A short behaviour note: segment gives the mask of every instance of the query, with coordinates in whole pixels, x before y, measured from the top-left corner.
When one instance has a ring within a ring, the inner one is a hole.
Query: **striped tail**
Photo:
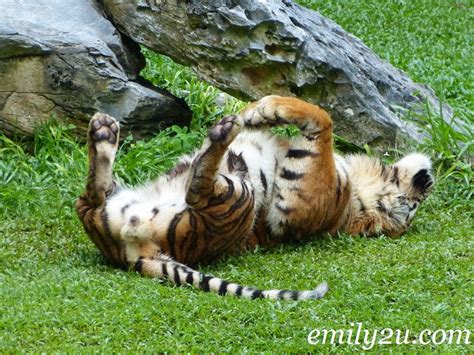
[[[167,278],[178,286],[188,284],[207,292],[213,292],[222,295],[231,295],[250,299],[265,298],[277,300],[292,300],[319,299],[323,297],[328,290],[328,286],[325,282],[320,284],[313,290],[298,291],[288,290],[260,290],[229,282],[219,278],[204,274],[176,261],[169,257],[161,254],[157,259],[149,259],[141,257],[134,263],[134,269],[142,274],[150,277]]]

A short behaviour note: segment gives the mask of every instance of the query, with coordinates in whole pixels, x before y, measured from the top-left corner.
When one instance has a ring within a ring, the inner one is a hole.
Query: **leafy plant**
[[[441,188],[447,190],[451,196],[453,196],[456,202],[458,198],[469,199],[472,197],[472,185],[474,181],[474,177],[472,166],[474,155],[474,135],[472,122],[469,123],[468,115],[464,114],[462,110],[458,110],[449,121],[446,121],[442,115],[435,114],[433,109],[427,102],[422,114],[412,111],[407,115],[406,119],[410,120],[416,124],[427,134],[423,141],[418,148],[431,156],[434,162],[438,184],[441,184]],[[454,183],[456,187],[454,191],[452,188]],[[441,108],[438,112],[443,112]]]

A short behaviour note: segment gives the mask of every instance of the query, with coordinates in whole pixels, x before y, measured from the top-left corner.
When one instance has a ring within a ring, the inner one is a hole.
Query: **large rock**
[[[178,62],[190,66],[205,80],[231,94],[246,99],[257,99],[267,94],[295,95],[319,104],[329,110],[336,122],[336,132],[357,143],[395,143],[398,132],[403,132],[416,139],[421,138],[414,125],[399,119],[406,109],[416,108],[427,99],[436,110],[439,105],[433,91],[426,86],[413,83],[404,73],[383,61],[358,39],[345,31],[335,23],[314,12],[287,1],[217,0],[166,1],[154,0],[100,0],[107,14],[118,29],[137,42],[169,56]],[[449,117],[452,111],[446,106],[445,117]]]
[[[109,21],[105,19],[93,0],[1,0],[0,5],[0,130],[9,133],[16,131],[32,133],[34,126],[52,116],[67,118],[80,129],[85,129],[92,114],[97,111],[108,113],[122,121],[125,130],[132,129],[136,136],[147,136],[171,123],[185,123],[191,118],[191,112],[184,102],[161,90],[156,89],[136,76],[145,64],[137,44],[120,35]]]

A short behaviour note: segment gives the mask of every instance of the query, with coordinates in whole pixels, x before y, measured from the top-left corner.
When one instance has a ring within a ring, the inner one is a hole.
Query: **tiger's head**
[[[434,183],[434,179],[432,173],[432,165],[430,159],[425,155],[418,153],[413,153],[406,156],[393,165],[394,173],[398,175],[398,179],[400,187],[406,194],[408,199],[419,203],[426,199],[432,189]]]
[[[406,195],[401,198],[406,198],[406,204],[408,208],[408,212],[406,218],[406,223],[407,227],[410,225],[420,205],[428,196],[432,190],[434,183],[434,179],[432,173],[432,163],[428,157],[419,153],[413,153],[407,155],[392,166],[393,170],[393,180]]]

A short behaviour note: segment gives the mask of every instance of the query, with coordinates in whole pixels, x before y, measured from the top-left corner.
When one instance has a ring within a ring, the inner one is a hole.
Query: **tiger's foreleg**
[[[209,131],[207,140],[204,144],[202,151],[194,160],[192,166],[192,171],[186,196],[186,203],[194,208],[200,208],[205,204],[207,199],[215,193],[217,174],[218,168],[227,148],[240,131],[241,125],[241,118],[237,116],[228,116],[223,118]]]
[[[114,183],[112,179],[112,170],[113,164],[118,147],[119,139],[119,125],[113,118],[105,114],[96,113],[92,118],[89,124],[88,135],[88,146],[89,168],[86,190],[86,195],[89,202],[92,206],[96,207],[103,204],[107,195],[111,193],[114,187]]]
[[[113,118],[105,114],[96,113],[92,118],[89,124],[88,135],[88,147],[89,169],[85,193],[80,196],[76,202],[76,210],[90,239],[95,243],[103,255],[114,265],[118,267],[126,267],[126,263],[124,249],[122,243],[112,236],[109,229],[109,223],[108,218],[105,212],[105,204],[107,196],[111,194],[115,188],[115,183],[112,179],[112,169],[119,142],[119,125]]]

